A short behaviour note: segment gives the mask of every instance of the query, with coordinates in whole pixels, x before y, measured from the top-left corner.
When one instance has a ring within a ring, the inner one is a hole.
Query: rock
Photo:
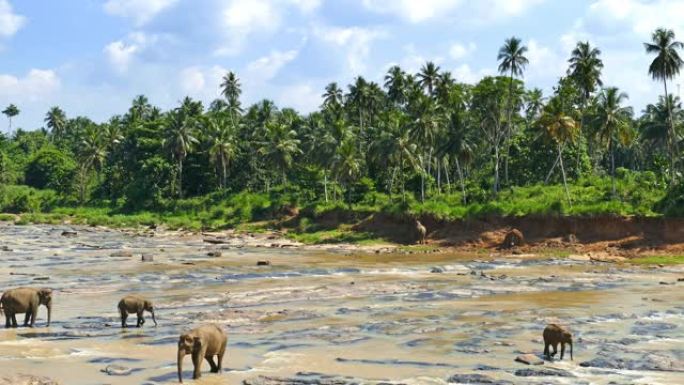
[[[110,254],[110,257],[121,258],[129,258],[133,257],[133,253],[130,251],[124,250],[120,250]]]
[[[132,373],[132,369],[123,366],[117,365],[109,365],[105,368],[100,370],[102,371],[101,372],[108,374],[106,375],[115,376],[127,376],[131,374]]]
[[[13,375],[5,376],[0,377],[0,385],[60,385],[60,383],[45,377],[30,375],[22,374]]]
[[[293,378],[276,377],[266,376],[261,376],[254,378],[243,380],[242,384],[245,385],[357,385],[361,382],[345,378],[329,378],[328,376],[318,375],[313,376],[301,376]]]
[[[259,260],[261,261],[257,261],[257,266],[270,266],[271,264],[271,262],[267,260]]]
[[[43,277],[36,277],[32,279],[35,281],[45,281],[50,280],[50,277],[46,276],[41,276]]]
[[[0,246],[0,251],[10,252],[14,251],[12,249],[5,245],[4,244],[1,248]]]
[[[504,249],[510,249],[524,244],[524,237],[521,231],[517,229],[513,229],[506,234],[505,238],[501,247]]]
[[[514,361],[529,365],[543,365],[544,361],[540,358],[533,354],[523,354],[516,357]]]
[[[444,273],[444,269],[440,267],[432,267],[430,272],[433,273]]]
[[[215,257],[217,258],[222,256],[222,252],[217,250],[213,251],[211,251],[206,254],[210,257]]]
[[[663,356],[649,353],[635,359],[629,358],[607,356],[600,356],[588,361],[582,362],[578,365],[582,367],[590,367],[606,369],[633,370],[663,371],[674,372],[684,372],[684,362],[675,360],[665,356]]]
[[[154,256],[150,254],[142,254],[141,261],[144,262],[153,262],[154,260]]]
[[[498,380],[482,374],[455,374],[448,378],[447,382],[452,383],[463,384],[486,385],[490,384],[501,385],[505,385],[512,384],[512,382],[503,380]]]
[[[677,282],[684,282],[684,278],[679,278],[678,277]]]
[[[521,377],[564,377],[573,378],[577,376],[565,370],[554,368],[526,368],[524,369],[519,369],[514,372],[515,375]]]
[[[61,233],[61,236],[68,237],[75,237],[79,234],[75,231],[71,230],[66,230]]]

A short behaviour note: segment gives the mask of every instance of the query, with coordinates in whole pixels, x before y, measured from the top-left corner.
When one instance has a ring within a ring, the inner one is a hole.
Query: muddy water
[[[222,247],[205,244],[201,238],[169,236],[139,237],[103,230],[79,229],[77,238],[61,237],[62,227],[38,226],[0,226],[0,244],[11,251],[0,251],[0,290],[20,286],[48,286],[55,290],[52,327],[44,328],[46,313],[41,307],[36,328],[0,329],[0,370],[4,373],[33,373],[48,376],[70,385],[117,384],[159,384],[176,382],[175,345],[180,331],[205,322],[220,322],[229,333],[229,345],[222,376],[209,374],[206,362],[200,384],[239,384],[263,376],[338,383],[444,384],[454,375],[478,374],[496,384],[684,384],[684,282],[676,283],[684,274],[681,268],[652,269],[595,264],[563,258],[541,259],[434,254],[392,255],[353,255],[286,249],[224,247],[221,258],[208,257],[206,252]],[[571,327],[576,337],[574,360],[547,362],[543,368],[555,371],[524,373],[520,369],[540,369],[513,362],[518,353],[542,353],[542,326],[554,320]],[[144,328],[121,330],[115,304],[127,293],[140,293],[156,301],[158,328],[149,319]],[[100,371],[113,363],[131,369],[128,376],[110,376]],[[134,253],[134,258],[110,256],[123,249]],[[186,356],[185,377],[190,384],[191,360]],[[140,253],[154,255],[154,262],[140,262]],[[257,260],[270,259],[272,266],[256,267]],[[435,266],[443,273],[430,273]],[[453,378],[465,382],[468,377]]]

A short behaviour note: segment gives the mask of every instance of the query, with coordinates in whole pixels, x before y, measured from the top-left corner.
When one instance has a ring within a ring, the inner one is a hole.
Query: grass
[[[376,237],[369,233],[363,232],[356,232],[344,226],[337,229],[308,232],[288,232],[287,237],[291,239],[308,245],[327,244],[352,243],[362,245],[370,245],[387,243],[381,239]]]
[[[630,263],[641,265],[675,265],[684,264],[684,255],[674,255],[672,256],[649,256],[634,258],[629,260]]]

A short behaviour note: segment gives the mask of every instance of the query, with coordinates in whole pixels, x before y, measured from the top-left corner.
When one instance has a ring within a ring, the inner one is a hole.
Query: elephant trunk
[[[154,324],[156,325],[154,326],[157,326],[157,322],[155,318],[155,313],[153,309],[151,310],[150,311]]]
[[[177,363],[178,377],[179,383],[183,383],[182,376],[182,367],[183,363],[182,363],[185,353],[184,349],[183,349],[179,347],[177,358]]]
[[[571,360],[575,360],[573,358],[573,344],[572,339],[569,343],[570,351]]]
[[[47,320],[47,326],[50,326],[51,321],[52,303],[48,303],[46,307],[47,307],[47,313],[48,311]]]

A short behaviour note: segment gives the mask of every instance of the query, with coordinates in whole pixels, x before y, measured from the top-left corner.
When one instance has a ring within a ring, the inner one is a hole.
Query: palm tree
[[[659,97],[658,103],[647,105],[643,113],[641,129],[642,129],[642,139],[652,147],[667,151],[670,137],[669,132],[669,106],[672,106],[672,111],[673,117],[677,117],[681,118],[684,113],[682,109],[682,103],[678,97],[668,94],[669,101],[666,101],[664,96]],[[680,133],[676,131],[676,140],[679,141]]]
[[[615,179],[615,148],[618,143],[625,145],[631,141],[633,134],[630,124],[632,109],[621,105],[628,99],[628,95],[614,87],[610,87],[603,90],[599,95],[598,100],[596,122],[598,126],[599,135],[603,142],[607,143],[610,155],[612,186],[612,192],[614,197],[616,196]]]
[[[358,148],[353,138],[352,137],[346,139],[340,144],[334,157],[332,165],[335,178],[346,185],[348,196],[348,203],[351,207],[351,195],[353,182],[358,178],[361,173],[362,166],[361,157],[358,152]]]
[[[287,184],[287,170],[292,167],[295,156],[302,153],[300,147],[301,141],[297,137],[297,133],[293,128],[294,123],[291,117],[282,117],[278,119],[270,121],[266,123],[265,140],[257,152],[263,156],[274,166],[281,172],[283,185]]]
[[[2,112],[4,114],[8,117],[9,123],[9,133],[13,132],[12,131],[12,119],[20,113],[20,111],[16,105],[12,104],[9,105],[9,106],[5,108]]]
[[[500,49],[497,58],[500,62],[498,69],[501,74],[509,74],[508,111],[506,130],[504,139],[506,146],[505,154],[504,173],[506,183],[508,183],[508,166],[510,139],[512,135],[513,131],[512,114],[513,116],[513,82],[514,76],[522,77],[525,68],[529,62],[525,55],[528,49],[524,46],[519,38],[515,37],[511,37],[505,41],[504,45]]]
[[[336,82],[332,82],[325,87],[325,93],[322,95],[323,99],[323,107],[326,109],[335,109],[341,106],[343,101],[343,91],[339,87]]]
[[[656,55],[649,68],[649,73],[654,80],[663,80],[665,101],[669,102],[670,99],[668,95],[667,80],[679,74],[681,68],[684,62],[680,57],[678,50],[684,47],[683,43],[675,40],[675,31],[659,28],[652,34],[651,43],[644,43],[645,48],[647,53]],[[669,124],[669,146],[670,168],[670,177],[673,182],[675,175],[677,144],[676,139],[675,126],[672,113],[672,105],[667,105]]]
[[[56,140],[60,140],[64,136],[65,132],[65,127],[67,123],[67,118],[65,112],[57,106],[54,106],[48,111],[44,120],[47,127],[51,130],[51,134],[52,138]]]
[[[218,175],[220,188],[224,189],[226,185],[227,174],[227,170],[231,162],[236,155],[238,150],[237,133],[237,127],[233,126],[223,113],[215,113],[205,117],[202,122],[207,135],[208,145],[208,150],[211,162],[215,165]]]
[[[139,95],[135,97],[129,110],[129,116],[131,121],[137,121],[147,119],[151,113],[153,109],[149,102],[148,98],[144,95]]]
[[[601,78],[601,71],[604,65],[600,58],[601,52],[598,48],[593,47],[588,42],[578,42],[572,52],[569,61],[570,65],[567,72],[569,77],[577,85],[581,92],[580,105],[580,132],[584,130],[586,115],[587,103],[591,97],[592,93],[599,87],[603,85]],[[590,139],[589,144],[589,155],[593,160],[593,143]],[[579,165],[581,152],[578,150],[577,161],[577,166],[578,173],[580,169]],[[590,138],[592,136],[586,135]]]
[[[375,161],[380,162],[384,162],[387,167],[394,167],[399,173],[401,188],[402,200],[404,203],[406,198],[405,189],[405,180],[406,164],[413,170],[417,170],[417,158],[416,153],[417,147],[412,138],[411,133],[411,127],[409,117],[405,114],[395,110],[387,113],[382,120],[386,125],[372,146],[370,152]],[[394,177],[390,181],[389,192],[391,197]]]
[[[557,152],[558,152],[556,161],[549,172],[549,177],[557,164],[560,164],[562,177],[567,199],[571,203],[570,193],[567,184],[567,180],[563,162],[563,152],[564,148],[567,143],[572,143],[576,140],[580,133],[580,128],[576,121],[571,117],[564,113],[561,100],[557,97],[553,97],[546,106],[539,120],[539,123],[549,138],[556,143]]]
[[[194,145],[198,143],[194,130],[195,126],[193,119],[188,117],[177,109],[168,114],[165,124],[165,129],[163,142],[164,146],[168,149],[172,157],[176,161],[177,167],[177,179],[178,197],[183,199],[183,186],[182,182],[183,168],[183,163],[187,157],[188,153],[192,151]]]
[[[220,85],[221,93],[226,99],[229,103],[238,101],[241,94],[241,85],[239,80],[235,73],[231,71],[226,74],[222,79],[222,83]]]
[[[406,75],[400,67],[395,65],[390,68],[384,78],[384,86],[387,90],[387,93],[389,100],[397,105],[403,105],[406,101]]]
[[[428,96],[434,96],[434,89],[438,81],[440,67],[436,65],[432,62],[427,62],[421,69],[417,76],[418,76],[420,86],[424,88],[427,92]]]
[[[107,155],[107,149],[103,139],[102,132],[96,125],[92,124],[85,127],[79,149],[78,156],[80,162],[79,175],[79,200],[82,205],[85,200],[88,176],[92,168],[98,173],[99,180],[99,173]]]

